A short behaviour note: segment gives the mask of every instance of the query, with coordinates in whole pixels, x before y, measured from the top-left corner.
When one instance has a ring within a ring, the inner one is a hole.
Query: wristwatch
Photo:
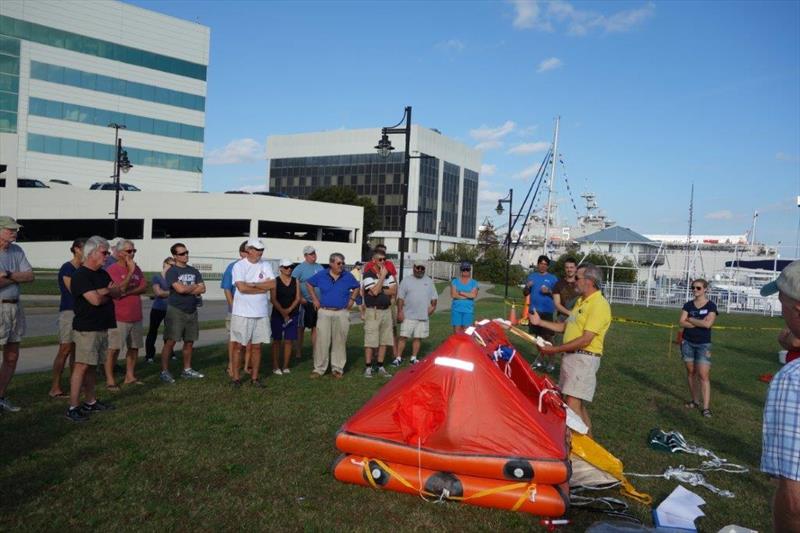
[[[6,278],[11,279],[13,274],[12,271],[8,270],[6,270],[5,273]]]

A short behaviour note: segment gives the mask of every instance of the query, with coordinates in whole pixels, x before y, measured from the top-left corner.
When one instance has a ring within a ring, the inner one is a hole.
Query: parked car
[[[22,188],[50,188],[45,183],[40,180],[36,179],[28,178],[17,178],[17,187]],[[0,178],[0,187],[6,187],[6,178]]]
[[[90,190],[115,190],[117,185],[113,182],[96,182],[90,186]],[[119,183],[119,190],[124,191],[142,191],[134,185],[125,183]]]

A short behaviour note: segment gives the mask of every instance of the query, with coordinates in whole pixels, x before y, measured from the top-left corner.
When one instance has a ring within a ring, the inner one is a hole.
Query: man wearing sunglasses
[[[361,284],[362,303],[360,307],[362,320],[364,324],[365,368],[364,376],[370,379],[373,375],[373,363],[377,364],[375,372],[382,377],[392,377],[384,368],[386,347],[394,344],[393,323],[391,311],[391,301],[397,290],[395,278],[389,273],[385,265],[386,257],[382,252],[375,251],[368,268],[364,271]],[[373,361],[374,352],[377,348],[377,362]]]
[[[138,351],[143,345],[142,309],[141,296],[147,289],[146,278],[134,260],[136,249],[132,240],[120,239],[115,246],[117,253],[117,261],[105,269],[113,281],[121,290],[120,298],[114,299],[115,316],[118,327],[109,330],[108,335],[109,348],[105,363],[107,390],[118,391],[119,387],[115,382],[113,370],[121,350],[126,346],[126,372],[123,384],[144,384],[135,377],[135,367],[138,357]]]
[[[429,337],[429,318],[435,311],[438,299],[438,295],[432,279],[426,275],[426,268],[425,263],[416,259],[413,264],[413,276],[405,278],[400,285],[397,302],[397,318],[400,323],[400,333],[398,343],[398,354],[392,364],[400,367],[406,343],[408,338],[412,338],[412,352],[410,363],[416,364],[421,345],[421,340]]]
[[[326,373],[329,363],[334,378],[341,379],[346,361],[346,343],[350,325],[349,311],[358,295],[359,283],[351,273],[344,270],[344,256],[339,253],[332,253],[329,259],[329,269],[320,271],[306,282],[308,292],[318,313],[317,322],[317,339],[314,345],[314,369],[310,377],[318,378]],[[315,290],[319,289],[319,297]]]
[[[22,248],[15,244],[18,229],[22,227],[12,217],[2,216],[0,220],[0,345],[2,349],[3,359],[0,368],[0,411],[16,412],[21,410],[5,398],[6,390],[15,372],[18,359],[20,342],[25,332],[25,317],[22,307],[19,303],[20,291],[19,284],[33,281],[34,274]]]
[[[189,251],[183,243],[176,243],[171,246],[170,251],[175,261],[175,265],[166,272],[166,280],[170,287],[170,292],[165,320],[164,344],[162,350],[162,370],[159,378],[165,383],[174,384],[175,380],[169,370],[169,362],[174,346],[178,340],[183,340],[183,371],[180,376],[186,379],[200,379],[206,377],[191,367],[193,348],[193,343],[199,338],[199,323],[197,310],[198,304],[198,296],[204,293],[206,289],[202,276],[198,270],[188,265]]]

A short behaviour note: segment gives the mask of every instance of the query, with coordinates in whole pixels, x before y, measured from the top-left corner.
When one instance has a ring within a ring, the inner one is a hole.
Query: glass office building
[[[376,153],[374,147],[380,136],[380,129],[364,129],[268,137],[267,141],[269,184],[270,191],[305,200],[315,191],[323,187],[340,186],[353,189],[358,195],[370,198],[377,207],[380,221],[380,229],[371,235],[371,243],[385,242],[390,254],[397,254],[402,216],[405,153],[400,150],[405,141],[401,135],[391,137],[397,149],[385,158]],[[457,243],[476,244],[478,185],[481,153],[430,129],[414,125],[412,129],[410,175],[408,181],[408,211],[406,232],[410,257],[426,258]]]
[[[115,166],[115,130],[108,125],[114,123],[124,126],[119,133],[134,169],[123,178],[143,190],[187,191],[201,189],[205,119],[206,82],[210,35],[209,28],[112,0],[43,2],[3,0],[0,16],[0,164],[6,165],[6,188],[14,186],[17,178],[66,181],[78,188],[87,189],[94,182],[109,181]]]

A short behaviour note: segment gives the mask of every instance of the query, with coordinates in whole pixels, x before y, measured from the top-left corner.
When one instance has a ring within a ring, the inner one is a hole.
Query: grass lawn
[[[45,373],[16,376],[8,394],[25,409],[19,413],[0,415],[0,427],[7,441],[0,459],[0,530],[136,529],[141,530],[329,530],[370,531],[385,527],[395,530],[502,531],[541,529],[536,519],[522,514],[455,504],[429,504],[415,497],[342,484],[333,479],[328,466],[338,454],[333,445],[335,432],[382,384],[381,379],[363,379],[362,327],[351,327],[348,370],[343,381],[308,379],[311,368],[309,348],[290,376],[268,377],[266,390],[230,389],[224,372],[226,357],[223,345],[198,350],[195,367],[208,375],[204,381],[161,386],[153,366],[141,367],[146,387],[128,388],[113,396],[103,391],[100,398],[113,400],[118,411],[94,416],[87,424],[75,425],[61,417],[66,404],[47,399],[49,378]],[[714,418],[706,419],[682,406],[687,396],[683,369],[675,346],[669,347],[667,330],[615,323],[608,336],[596,399],[591,408],[597,440],[625,462],[626,471],[660,474],[667,465],[698,466],[702,459],[684,454],[672,456],[647,448],[646,437],[651,427],[681,431],[691,443],[709,448],[721,456],[752,468],[747,475],[708,473],[708,482],[737,493],[735,499],[723,499],[702,488],[691,488],[708,502],[698,525],[702,531],[715,531],[729,523],[764,531],[770,529],[768,498],[773,490],[765,475],[758,472],[761,443],[761,413],[767,386],[756,379],[760,373],[777,371],[775,331],[715,331],[712,382]],[[677,311],[615,306],[615,315],[659,322],[675,322]],[[661,501],[678,483],[664,479],[632,479],[636,487]],[[448,312],[435,314],[427,349],[433,348],[450,333]],[[718,324],[780,327],[779,319],[722,315]],[[500,298],[478,301],[478,316],[500,316],[505,312]],[[602,515],[572,509],[573,530],[580,532]],[[649,511],[631,501],[633,513],[649,523]]]

